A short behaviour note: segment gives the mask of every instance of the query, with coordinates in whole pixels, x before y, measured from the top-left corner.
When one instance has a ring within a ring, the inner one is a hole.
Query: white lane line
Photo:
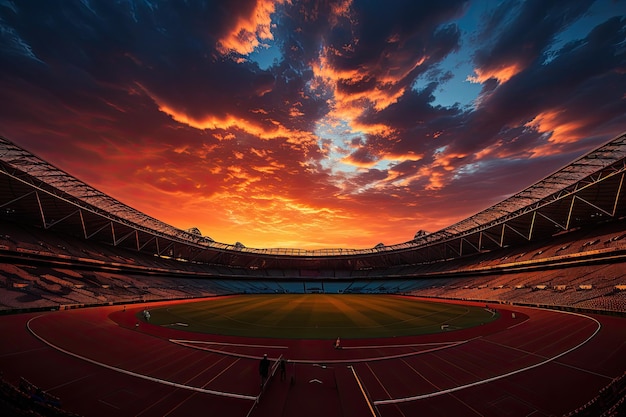
[[[392,399],[373,401],[374,405],[380,405],[391,404],[414,401],[446,394],[488,383],[514,375],[542,366],[559,358],[579,348],[591,340],[600,330],[602,326],[600,322],[594,318],[579,313],[560,311],[556,311],[560,313],[576,315],[596,322],[597,326],[596,330],[585,340],[579,344],[551,358],[533,365],[493,377],[468,384],[430,393],[407,397]]]
[[[450,345],[454,346],[463,343],[467,342],[467,340],[462,340],[460,341],[436,342],[429,343],[409,344],[384,345],[373,345],[351,346],[342,346],[341,349],[363,349],[396,348],[412,347],[431,346],[438,346],[443,345],[445,346]]]
[[[257,348],[288,349],[288,346],[272,345],[263,345],[245,344],[227,343],[223,342],[207,341],[194,340],[174,339],[169,339],[170,342],[181,344],[189,343],[196,344],[201,344],[218,345],[227,346],[246,347]]]
[[[469,340],[447,343],[442,346],[439,346],[424,350],[384,356],[361,358],[337,359],[289,359],[289,363],[312,364],[335,364],[354,363],[371,362],[415,356],[440,350],[451,348],[468,342]],[[228,356],[250,359],[260,359],[261,357],[257,355],[250,355],[233,352],[224,351],[196,345],[193,341],[181,341],[170,339],[170,342],[178,344],[182,346]]]
[[[239,399],[251,400],[255,401],[257,397],[248,395],[238,394],[213,390],[191,386],[157,378],[116,367],[79,355],[55,345],[36,333],[34,331],[31,327],[31,322],[36,319],[43,316],[42,315],[31,318],[27,323],[27,327],[30,333],[44,343],[54,349],[66,354],[82,360],[105,368],[110,370],[142,379],[161,384],[187,390],[213,395]]]

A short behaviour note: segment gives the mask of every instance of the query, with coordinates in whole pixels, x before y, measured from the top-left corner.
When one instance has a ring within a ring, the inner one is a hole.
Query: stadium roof
[[[216,242],[191,230],[181,230],[151,217],[110,197],[41,159],[3,137],[0,138],[0,218],[6,221],[23,223],[60,233],[70,234],[88,240],[145,253],[172,257],[194,262],[258,269],[263,268],[339,269],[354,270],[431,262],[540,240],[558,233],[601,221],[620,218],[626,214],[626,201],[623,190],[624,174],[626,170],[626,136],[625,132],[549,176],[501,202],[455,224],[434,233],[418,236],[414,240],[394,245],[379,245],[370,249],[327,249],[249,248]]]

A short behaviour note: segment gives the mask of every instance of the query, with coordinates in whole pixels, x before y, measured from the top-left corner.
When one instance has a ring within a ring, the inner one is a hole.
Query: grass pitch
[[[394,337],[427,334],[471,327],[495,320],[498,315],[479,307],[439,303],[391,295],[303,294],[275,295],[241,295],[175,305],[151,310],[150,323],[196,332],[225,335],[251,337],[313,339],[360,338]]]

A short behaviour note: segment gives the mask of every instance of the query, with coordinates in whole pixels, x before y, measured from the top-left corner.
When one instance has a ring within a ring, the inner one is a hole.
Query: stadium
[[[626,170],[626,132],[515,195],[445,229],[432,233],[418,232],[411,242],[365,249],[258,249],[220,243],[193,230],[180,230],[118,202],[2,137],[0,141],[0,279],[0,323],[4,337],[0,357],[5,415],[106,416],[114,415],[159,416],[219,415],[230,416],[505,416],[618,416],[626,412],[626,317],[626,200],[624,189]],[[271,362],[269,379],[259,382],[259,362],[266,354]]]

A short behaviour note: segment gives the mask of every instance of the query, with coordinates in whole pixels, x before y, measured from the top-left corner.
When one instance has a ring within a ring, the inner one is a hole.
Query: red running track
[[[0,370],[6,379],[15,384],[21,376],[62,400],[64,409],[89,417],[112,416],[183,416],[206,415],[242,417],[276,416],[379,417],[412,416],[547,416],[562,415],[586,403],[614,378],[626,371],[626,319],[606,316],[593,316],[510,306],[500,310],[502,318],[485,326],[433,335],[385,339],[344,340],[342,350],[332,349],[332,341],[256,339],[194,334],[179,329],[158,327],[143,323],[136,329],[135,314],[143,305],[124,310],[119,306],[5,316],[1,318]],[[258,360],[265,352],[273,359],[282,355],[289,360],[284,381],[277,373],[261,396]],[[169,303],[145,304],[148,308]]]

